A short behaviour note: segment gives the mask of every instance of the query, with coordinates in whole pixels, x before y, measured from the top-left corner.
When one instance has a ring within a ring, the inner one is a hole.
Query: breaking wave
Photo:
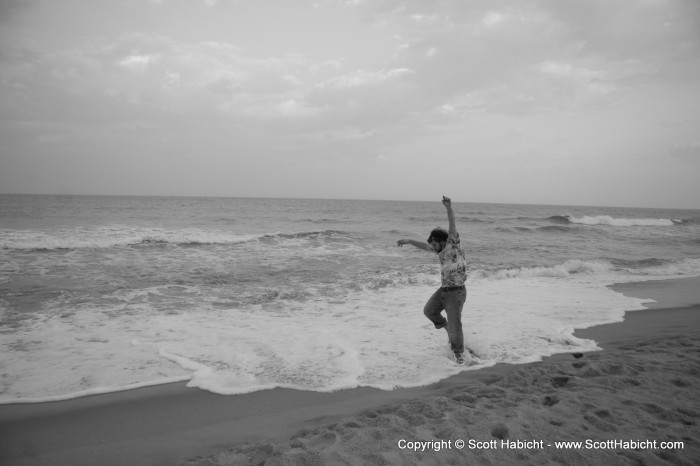
[[[116,247],[147,247],[175,245],[181,246],[229,245],[262,240],[323,239],[349,238],[349,234],[341,231],[329,230],[291,233],[255,234],[240,235],[223,231],[191,229],[183,230],[140,229],[111,227],[88,230],[60,230],[52,232],[29,230],[31,231],[6,230],[0,233],[0,249],[9,250],[42,251],[86,249],[102,249]]]
[[[686,220],[647,218],[616,218],[611,216],[605,215],[574,217],[566,215],[556,215],[546,218],[552,223],[568,225],[569,224],[596,225],[621,226],[623,227],[632,226],[673,226],[679,224],[693,223],[694,219]]]
[[[611,259],[601,260],[582,260],[574,259],[550,266],[521,267],[517,268],[505,268],[492,270],[484,269],[475,269],[470,272],[470,276],[476,279],[502,279],[548,277],[559,277],[564,278],[576,275],[591,275],[614,274],[618,280],[621,273],[639,278],[648,275],[654,275],[671,277],[684,275],[693,276],[700,275],[700,259],[687,259],[676,261],[653,258],[637,260]]]

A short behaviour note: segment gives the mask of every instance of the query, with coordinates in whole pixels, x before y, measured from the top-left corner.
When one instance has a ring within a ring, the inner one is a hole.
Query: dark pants
[[[464,351],[464,342],[461,319],[462,310],[466,300],[466,287],[447,291],[440,288],[433,294],[424,307],[424,313],[433,323],[437,329],[443,328],[447,325],[447,331],[451,347],[455,354],[462,354]],[[446,311],[447,319],[440,314],[444,310]]]

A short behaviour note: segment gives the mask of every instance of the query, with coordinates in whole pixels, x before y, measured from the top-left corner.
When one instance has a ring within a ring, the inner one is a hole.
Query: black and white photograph
[[[3,466],[448,465],[690,465],[700,463],[700,1],[683,0],[0,0],[0,462]]]

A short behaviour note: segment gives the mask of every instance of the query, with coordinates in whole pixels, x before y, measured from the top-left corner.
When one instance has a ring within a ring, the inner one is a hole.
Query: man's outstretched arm
[[[433,251],[432,247],[427,243],[425,242],[408,239],[402,239],[397,241],[397,246],[401,247],[406,244],[409,244],[419,249],[420,249],[431,252]]]

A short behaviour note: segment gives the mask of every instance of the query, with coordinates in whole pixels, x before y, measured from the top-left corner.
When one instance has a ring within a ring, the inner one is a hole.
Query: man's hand
[[[443,205],[448,209],[450,209],[452,208],[451,204],[451,200],[449,197],[443,196],[442,201]]]
[[[396,244],[397,244],[398,247],[402,247],[403,245],[411,243],[410,242],[410,241],[406,239],[400,239],[402,240],[398,240]]]

